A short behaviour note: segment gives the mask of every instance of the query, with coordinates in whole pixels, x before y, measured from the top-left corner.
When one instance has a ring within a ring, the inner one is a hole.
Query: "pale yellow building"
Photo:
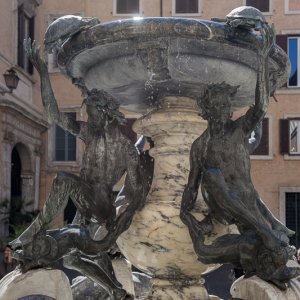
[[[0,0],[0,74],[13,67],[20,79],[17,89],[11,94],[0,95],[0,166],[1,170],[0,181],[0,201],[9,200],[21,197],[25,203],[32,203],[27,209],[40,208],[50,190],[53,177],[60,169],[78,174],[83,145],[48,121],[41,103],[39,78],[36,71],[33,71],[24,55],[21,40],[26,37],[30,36],[37,40],[37,44],[43,44],[44,34],[48,25],[58,17],[68,14],[73,14],[98,18],[103,22],[124,18],[139,17],[184,17],[209,19],[213,17],[223,18],[235,7],[246,5],[256,6],[263,11],[268,22],[275,24],[278,43],[289,53],[292,61],[292,75],[286,87],[279,89],[276,94],[277,102],[270,98],[270,107],[264,125],[265,129],[262,143],[256,155],[252,155],[252,169],[253,181],[260,195],[277,217],[297,232],[293,244],[300,247],[300,134],[297,128],[300,123],[300,72],[296,72],[300,64],[300,58],[298,44],[300,40],[300,0],[100,0]],[[84,119],[85,114],[79,91],[58,70],[55,59],[55,54],[50,54],[46,57],[54,91],[61,110],[72,113],[78,119]],[[6,235],[8,228],[2,222],[0,236]],[[0,88],[6,90],[4,79],[0,76]],[[126,112],[127,117],[136,118],[137,114]],[[62,224],[63,216],[56,220]]]

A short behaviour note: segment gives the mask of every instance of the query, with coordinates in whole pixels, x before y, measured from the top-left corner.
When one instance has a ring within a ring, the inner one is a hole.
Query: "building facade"
[[[53,178],[57,172],[62,170],[78,174],[83,150],[83,144],[48,120],[41,103],[39,76],[25,57],[22,42],[25,37],[36,39],[38,44],[43,44],[44,34],[48,25],[58,17],[69,14],[99,18],[103,22],[124,18],[139,17],[182,17],[208,19],[214,17],[223,18],[234,8],[244,5],[251,5],[261,10],[269,23],[275,23],[277,42],[289,55],[292,67],[291,75],[286,85],[278,90],[275,95],[277,102],[271,98],[269,110],[263,125],[264,129],[263,139],[260,146],[252,157],[252,175],[254,184],[262,198],[277,217],[297,232],[291,243],[300,247],[300,134],[298,130],[300,123],[300,74],[298,67],[300,63],[300,0],[144,0],[50,0],[1,0],[0,5],[0,38],[0,70],[1,74],[11,68],[16,71],[20,79],[17,89],[10,94],[0,95],[0,164],[1,168],[0,181],[0,201],[14,201],[17,196],[26,204],[24,209],[36,209],[41,208],[50,190]],[[81,104],[82,100],[79,91],[60,73],[56,63],[55,52],[46,56],[52,84],[59,107],[62,111],[67,112],[79,120],[85,120],[85,111]],[[6,235],[8,231],[7,220],[2,219],[0,235]],[[68,220],[72,217],[67,213],[57,219],[56,223],[61,225],[64,218]],[[133,120],[139,115],[125,111],[127,117]],[[3,78],[0,78],[0,89],[6,89]]]
[[[39,91],[35,88],[36,84],[36,80],[32,75],[33,71],[32,67],[29,63],[24,54],[20,40],[28,36],[33,36],[34,27],[33,23],[40,5],[42,1],[19,1],[2,1],[0,5],[1,7],[0,34],[1,38],[0,53],[0,72],[2,74],[11,69],[15,71],[20,79],[17,89],[10,93],[1,94],[0,99],[0,137],[1,141],[0,156],[0,195],[1,203],[8,201],[16,201],[21,198],[24,200],[24,209],[30,210],[38,208],[38,204],[40,197],[40,193],[39,189],[40,185],[41,171],[40,165],[42,153],[43,141],[43,134],[47,129],[48,125],[45,119],[39,97]],[[2,213],[1,218],[0,235],[8,235],[7,216],[5,214],[6,207],[1,206]],[[1,75],[0,91],[4,92],[8,90]]]

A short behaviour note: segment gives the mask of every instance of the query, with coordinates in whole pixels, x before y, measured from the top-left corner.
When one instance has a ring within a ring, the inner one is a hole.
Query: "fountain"
[[[154,159],[154,168],[152,185],[146,196],[145,205],[139,210],[135,208],[130,217],[131,226],[119,236],[117,242],[119,248],[124,255],[134,266],[152,277],[152,291],[147,299],[209,299],[200,274],[208,269],[216,267],[217,262],[207,265],[199,261],[193,247],[188,228],[180,219],[180,208],[182,196],[187,182],[190,168],[189,157],[192,144],[206,129],[208,123],[198,115],[203,114],[198,105],[204,99],[208,87],[218,83],[237,88],[230,102],[230,110],[234,111],[254,104],[258,69],[257,50],[263,43],[262,35],[254,33],[254,28],[258,30],[265,22],[261,14],[257,17],[237,17],[232,15],[226,20],[216,20],[212,21],[174,18],[147,18],[122,20],[106,23],[84,22],[78,17],[79,23],[70,29],[64,24],[59,35],[52,41],[58,49],[58,63],[62,72],[76,84],[89,99],[91,91],[101,91],[104,100],[108,95],[117,101],[120,106],[130,111],[141,113],[142,117],[135,122],[133,129],[139,134],[152,138],[154,146],[149,152]],[[268,57],[270,87],[272,93],[285,82],[289,71],[288,57],[277,45],[272,44]],[[212,245],[220,236],[236,236],[238,232],[237,227],[213,218],[211,233],[205,236],[205,244]],[[193,212],[198,220],[204,220],[208,214],[209,208],[199,193]],[[60,239],[58,233],[49,233],[52,239]],[[62,183],[59,188],[67,188]]]

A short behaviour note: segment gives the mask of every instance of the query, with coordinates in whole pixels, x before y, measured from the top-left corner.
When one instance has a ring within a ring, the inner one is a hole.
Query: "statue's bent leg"
[[[56,240],[60,244],[60,248],[64,249],[68,248],[68,251],[64,251],[60,256],[61,257],[66,253],[72,250],[72,249],[76,249],[87,255],[96,256],[104,252],[102,250],[108,250],[111,246],[109,235],[106,235],[103,240],[98,240],[100,241],[93,240],[90,234],[90,230],[86,226],[80,225],[71,224],[64,228],[55,230],[48,230],[47,234]]]
[[[240,244],[241,236],[237,234],[228,234],[218,238],[210,245],[205,245],[204,241],[205,237],[202,229],[201,224],[191,213],[187,212],[181,212],[181,218],[184,223],[188,226],[189,232],[193,243],[194,249],[198,256],[200,261],[207,264],[214,263],[232,263],[236,265],[240,265]]]
[[[281,246],[286,246],[286,243],[276,236],[269,227],[267,223],[261,224],[252,212],[250,208],[246,206],[244,202],[240,199],[232,192],[229,189],[220,170],[215,168],[210,168],[204,172],[203,177],[202,183],[207,193],[211,195],[219,209],[228,215],[230,215],[239,222],[243,225],[250,230],[254,230],[261,238],[265,246],[270,249],[276,249]],[[254,198],[253,201],[257,201]]]
[[[80,272],[94,281],[103,287],[107,292],[112,300],[117,299],[125,299],[127,292],[119,286],[122,285],[116,285],[115,283],[107,273],[104,269],[103,269],[96,263],[91,260],[82,257],[77,253],[73,253],[64,257],[64,265],[69,268],[76,270]]]
[[[110,274],[113,279],[115,278],[112,266],[107,254],[100,251],[103,249],[99,245],[100,241],[95,241],[91,238],[89,230],[86,226],[71,224],[61,229],[57,229],[44,231],[41,231],[32,238],[32,242],[22,245],[22,249],[18,249],[14,253],[15,258],[22,262],[23,269],[30,269],[39,266],[47,266],[61,258],[75,248],[85,254],[100,257],[99,262],[104,269],[107,270],[107,274]],[[116,285],[120,284],[115,279]]]
[[[62,229],[54,230],[48,230],[46,234],[56,241],[55,250],[57,251],[55,260],[59,259],[69,252],[73,249],[76,249],[80,251],[85,254],[97,255],[96,261],[100,268],[100,269],[104,271],[115,286],[119,288],[123,288],[117,280],[115,276],[114,270],[109,255],[105,252],[99,252],[97,241],[95,241],[91,238],[90,233],[87,227],[78,225],[74,225],[72,224]]]
[[[42,209],[36,218],[30,226],[15,240],[11,242],[11,246],[15,249],[27,243],[31,242],[34,235],[35,235],[42,229],[52,221],[56,216],[64,210],[66,206],[71,195],[76,195],[76,197],[85,198],[87,199],[92,197],[93,192],[85,182],[82,182],[82,179],[75,175],[63,172],[59,172],[53,181],[51,190],[49,195]],[[72,197],[73,201],[75,199]]]

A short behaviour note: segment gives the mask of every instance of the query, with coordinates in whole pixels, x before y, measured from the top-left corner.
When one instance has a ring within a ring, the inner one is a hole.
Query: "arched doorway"
[[[15,226],[18,222],[18,215],[20,211],[21,213],[22,207],[22,180],[21,176],[22,172],[22,165],[20,156],[16,146],[15,146],[12,151],[11,156],[11,188],[10,199],[9,222],[9,234],[12,235],[16,234],[15,230]]]
[[[14,236],[19,234],[18,230],[21,230],[32,221],[32,217],[34,194],[34,172],[32,171],[30,150],[22,143],[17,143],[13,148],[11,154],[11,187],[10,192],[9,227],[9,234]]]
[[[22,165],[20,156],[18,151],[16,147],[14,147],[12,151],[11,158],[11,200],[15,199],[16,198],[22,198],[22,181],[21,177],[22,171]]]

